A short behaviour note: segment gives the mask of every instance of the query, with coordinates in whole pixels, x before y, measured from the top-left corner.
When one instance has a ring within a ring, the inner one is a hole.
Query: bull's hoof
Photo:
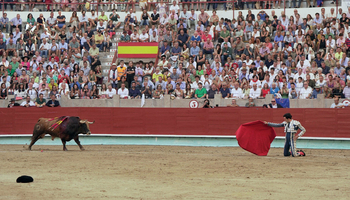
[[[66,148],[64,148],[63,151],[68,151],[68,149]]]
[[[27,150],[31,151],[31,147],[28,147]]]
[[[85,148],[81,147],[81,149],[80,147],[81,151],[85,151]]]

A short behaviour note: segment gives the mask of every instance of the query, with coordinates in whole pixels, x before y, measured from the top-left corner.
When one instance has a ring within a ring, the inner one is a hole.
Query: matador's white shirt
[[[292,120],[290,123],[286,122],[285,121],[279,124],[273,123],[268,123],[269,126],[276,127],[283,127],[284,125],[284,132],[286,133],[290,133],[294,134],[297,133],[298,129],[302,130],[301,131],[298,135],[300,138],[306,131],[306,129],[302,126],[300,122],[296,120]]]

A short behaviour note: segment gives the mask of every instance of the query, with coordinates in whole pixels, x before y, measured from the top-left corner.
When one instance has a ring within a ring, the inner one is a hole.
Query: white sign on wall
[[[191,100],[189,104],[189,107],[192,108],[198,108],[199,104],[197,100]]]

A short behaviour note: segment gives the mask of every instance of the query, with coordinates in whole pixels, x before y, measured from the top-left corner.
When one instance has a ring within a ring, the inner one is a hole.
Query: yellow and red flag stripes
[[[158,54],[158,43],[154,42],[144,42],[146,43],[140,42],[136,42],[138,43],[118,43],[118,58],[156,58]]]

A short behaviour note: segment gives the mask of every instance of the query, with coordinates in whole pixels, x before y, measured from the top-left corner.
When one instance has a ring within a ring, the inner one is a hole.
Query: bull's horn
[[[96,121],[90,122],[88,121],[89,124],[94,124],[95,122]]]
[[[80,123],[86,123],[87,120],[80,120]]]

